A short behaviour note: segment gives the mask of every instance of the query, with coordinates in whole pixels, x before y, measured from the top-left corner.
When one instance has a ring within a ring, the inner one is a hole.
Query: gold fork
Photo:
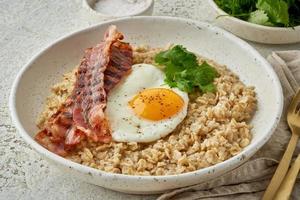
[[[279,188],[277,192],[274,200],[287,200],[289,199],[293,189],[296,179],[300,169],[300,154],[299,154],[287,173],[287,174]]]
[[[292,158],[292,156],[298,141],[300,133],[300,90],[298,90],[298,91],[294,97],[288,109],[287,119],[288,123],[289,126],[292,132],[292,135],[286,150],[278,166],[274,175],[263,196],[263,200],[272,200],[274,197],[287,172]]]

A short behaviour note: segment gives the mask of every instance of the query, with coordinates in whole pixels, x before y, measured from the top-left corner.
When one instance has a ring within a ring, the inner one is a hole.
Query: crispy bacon
[[[124,76],[129,73],[131,69],[131,65],[130,64],[128,64],[133,62],[132,57],[133,59],[132,51],[131,47],[128,44],[117,41],[112,45],[111,52],[111,57],[110,62],[108,67],[104,73],[104,86],[106,91],[110,91],[122,78]]]
[[[96,142],[109,142],[111,139],[110,131],[108,122],[105,117],[104,112],[106,106],[107,94],[113,87],[117,85],[124,76],[130,72],[132,64],[132,47],[127,43],[121,42],[123,35],[117,31],[116,26],[110,26],[104,36],[104,40],[95,47],[87,49],[76,74],[76,80],[73,91],[67,100],[55,114],[53,114],[47,122],[44,130],[40,131],[35,138],[39,143],[51,151],[62,156],[67,155],[68,151],[86,137],[91,139]]]

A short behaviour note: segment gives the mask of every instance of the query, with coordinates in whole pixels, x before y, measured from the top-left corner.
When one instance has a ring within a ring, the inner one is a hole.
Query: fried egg
[[[108,94],[107,107],[105,113],[110,125],[113,140],[120,142],[151,142],[166,136],[174,130],[183,120],[187,114],[188,100],[188,94],[176,88],[169,88],[164,82],[165,75],[162,71],[153,65],[145,64],[137,64],[132,67],[132,72]]]

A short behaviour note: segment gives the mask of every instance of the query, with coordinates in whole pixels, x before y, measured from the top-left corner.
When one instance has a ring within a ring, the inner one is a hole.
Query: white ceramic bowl
[[[300,42],[300,25],[293,28],[289,27],[290,28],[278,27],[271,27],[250,23],[246,21],[230,16],[225,12],[217,6],[214,0],[208,0],[209,4],[213,10],[214,21],[218,26],[222,27],[227,30],[240,37],[248,40],[261,43],[272,44],[282,44],[295,43]]]
[[[83,7],[87,9],[90,12],[96,15],[104,17],[118,17],[135,16],[151,16],[153,12],[154,2],[154,0],[146,0],[146,6],[143,8],[137,11],[133,12],[125,13],[121,16],[117,15],[119,16],[114,15],[114,13],[109,14],[105,13],[98,12],[97,10],[93,9],[94,6],[97,0],[82,0]]]
[[[168,17],[130,17],[106,22],[74,33],[60,39],[42,51],[30,60],[19,73],[13,85],[10,98],[10,109],[13,121],[23,139],[45,158],[66,172],[85,181],[114,190],[130,193],[157,193],[176,188],[196,184],[211,179],[237,167],[248,159],[269,139],[279,120],[282,110],[283,100],[281,87],[278,78],[272,68],[262,56],[248,44],[230,33],[209,24],[185,19]],[[94,45],[101,40],[103,33],[109,24],[115,24],[125,35],[125,40],[134,44],[149,44],[153,46],[164,46],[168,43],[182,44],[190,50],[228,66],[234,72],[239,75],[241,80],[246,84],[255,86],[258,99],[258,109],[251,123],[253,127],[253,140],[241,153],[223,162],[207,168],[184,174],[164,176],[134,176],[108,173],[75,163],[46,150],[33,139],[38,130],[35,124],[35,120],[42,109],[49,91],[50,86],[61,80],[62,74],[71,70],[78,64],[83,54],[84,49]]]

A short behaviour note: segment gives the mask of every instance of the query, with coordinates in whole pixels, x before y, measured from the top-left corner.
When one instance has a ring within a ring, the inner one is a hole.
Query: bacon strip
[[[128,44],[117,41],[112,45],[111,52],[111,57],[110,62],[108,67],[104,73],[104,86],[106,91],[110,91],[122,78],[124,76],[129,73],[131,69],[131,65],[127,64],[133,62],[132,58],[133,58],[132,54],[132,50],[130,46]]]
[[[119,41],[123,39],[123,35],[117,31],[116,26],[110,26],[106,32],[103,41],[93,48],[87,49],[76,74],[76,80],[73,91],[70,96],[57,112],[53,114],[46,124],[45,129],[39,132],[35,138],[38,142],[49,150],[59,155],[64,156],[77,144],[83,139],[87,137],[96,142],[109,142],[111,139],[109,125],[104,115],[104,111],[106,106],[107,94],[113,87],[117,85],[124,76],[130,72],[133,59],[131,46],[129,44]]]

